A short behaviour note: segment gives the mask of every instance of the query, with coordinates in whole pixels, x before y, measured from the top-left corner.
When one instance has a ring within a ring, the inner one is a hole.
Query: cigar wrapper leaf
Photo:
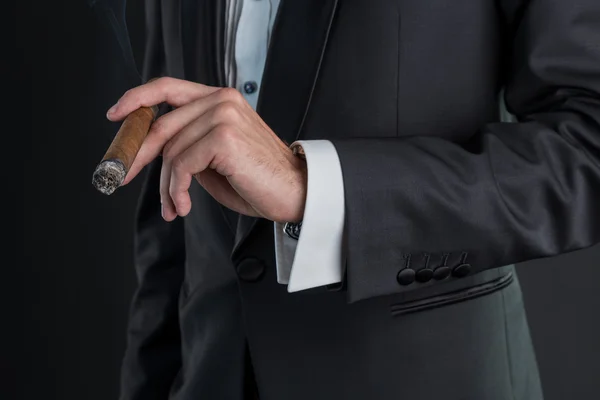
[[[158,106],[142,107],[129,114],[125,119],[103,158],[96,168],[93,174],[92,183],[95,188],[102,193],[108,195],[112,194],[117,188],[121,186],[143,142],[147,135],[151,125],[158,113]]]

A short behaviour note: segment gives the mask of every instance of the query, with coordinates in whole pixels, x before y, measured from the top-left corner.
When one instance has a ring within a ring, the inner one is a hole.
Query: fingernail
[[[163,219],[165,219],[164,206],[161,202],[161,215]]]
[[[107,112],[107,116],[109,116],[115,112],[117,108],[118,104],[118,102],[110,108]]]

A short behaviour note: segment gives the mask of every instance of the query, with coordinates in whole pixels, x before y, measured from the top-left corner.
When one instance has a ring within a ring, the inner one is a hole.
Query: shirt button
[[[257,83],[254,81],[248,81],[243,84],[243,90],[246,94],[250,94],[254,93],[257,89]]]

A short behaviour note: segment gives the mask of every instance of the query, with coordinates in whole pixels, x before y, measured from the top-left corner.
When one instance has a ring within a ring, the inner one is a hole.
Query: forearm
[[[442,139],[421,137],[402,139],[363,139],[333,140],[342,164],[347,203],[348,267],[348,289],[351,300],[415,289],[436,281],[400,285],[395,276],[406,266],[418,271],[426,266],[434,269],[446,263],[451,269],[468,262],[471,274],[491,268],[542,257],[546,257],[590,246],[600,241],[600,215],[597,210],[597,202],[600,195],[600,111],[600,98],[584,97],[577,99],[573,93],[568,99],[569,111],[544,113],[529,117],[530,121],[516,124],[501,123],[486,125],[483,133],[470,143],[461,145]]]

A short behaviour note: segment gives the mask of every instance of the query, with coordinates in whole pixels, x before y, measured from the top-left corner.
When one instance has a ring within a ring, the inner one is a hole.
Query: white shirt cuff
[[[280,284],[287,284],[289,293],[342,282],[344,270],[343,247],[343,237],[345,210],[342,171],[338,155],[332,143],[327,140],[294,141],[303,147],[306,158],[308,177],[307,196],[302,226],[298,241],[283,232],[284,223],[274,222],[275,250],[277,269],[277,279]]]

